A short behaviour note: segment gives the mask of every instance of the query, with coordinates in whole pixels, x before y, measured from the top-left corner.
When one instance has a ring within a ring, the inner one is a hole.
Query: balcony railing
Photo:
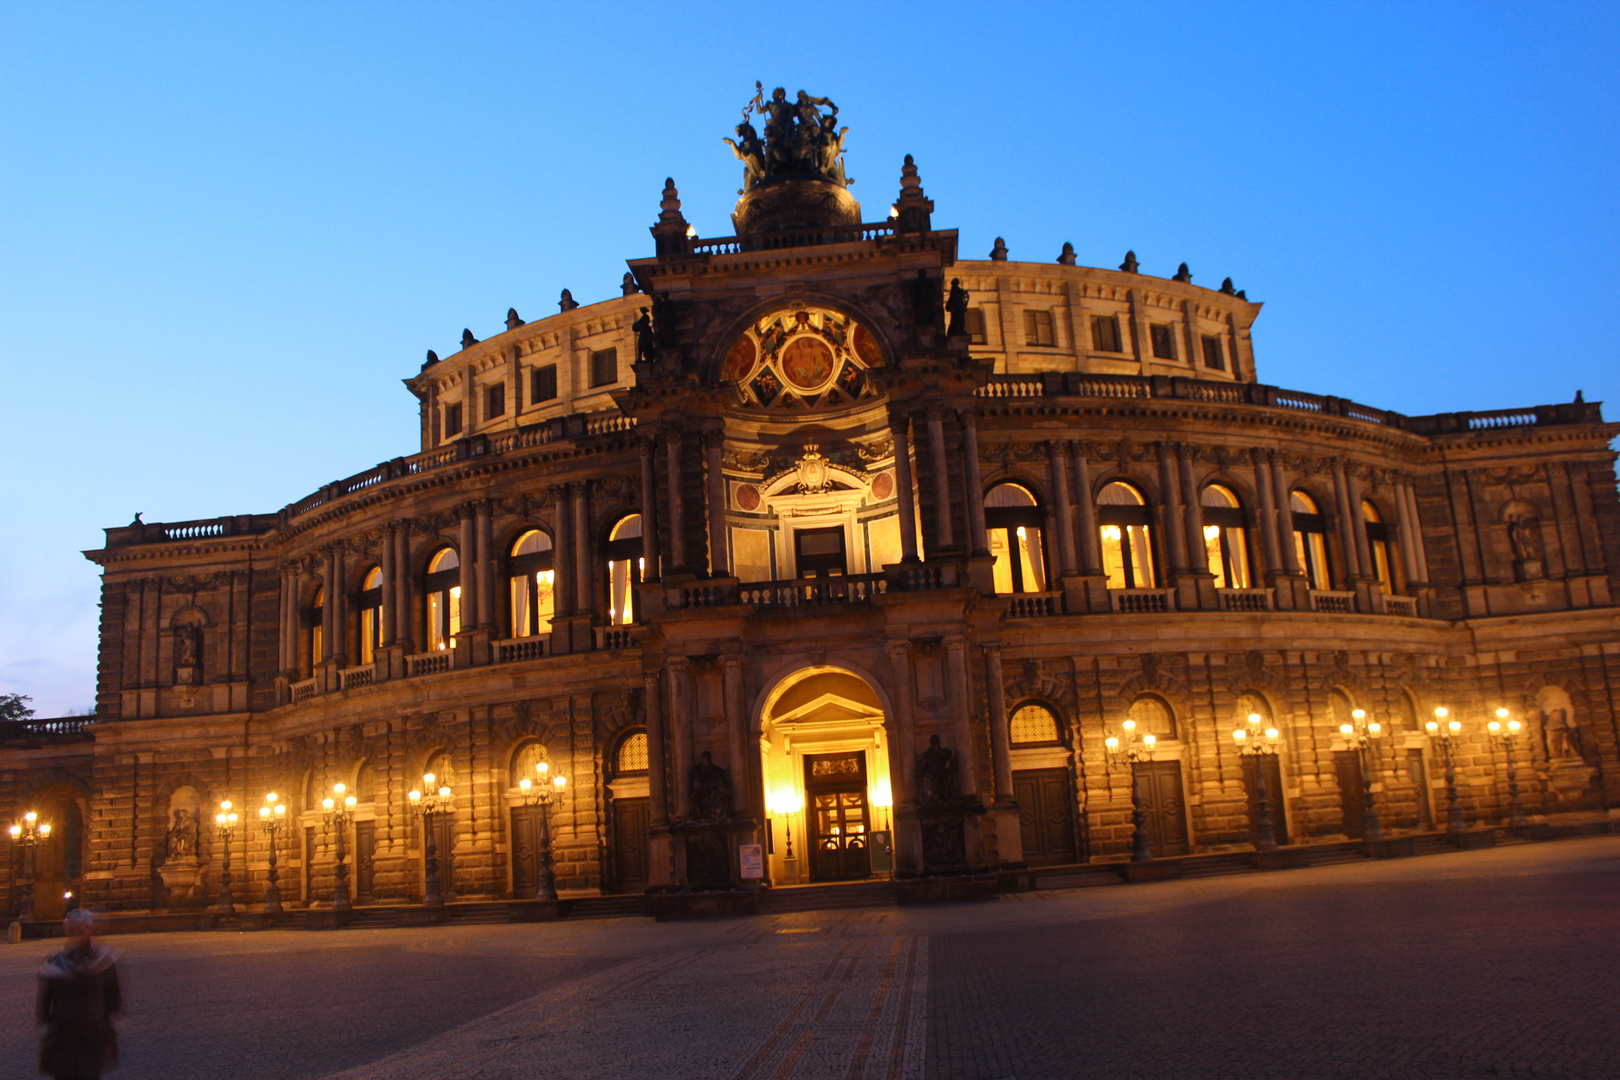
[[[1272,590],[1267,588],[1231,588],[1215,590],[1223,611],[1245,611],[1258,612],[1271,610],[1273,606]]]
[[[826,578],[801,578],[741,585],[738,590],[740,602],[761,607],[803,607],[829,604],[866,601],[889,590],[886,576],[879,573]]]
[[[407,676],[416,676],[440,673],[450,670],[451,662],[451,653],[445,650],[441,650],[405,656]]]
[[[1418,617],[1417,601],[1416,597],[1387,595],[1384,598],[1386,614],[1408,617]]]
[[[1109,592],[1112,608],[1115,612],[1126,613],[1165,613],[1175,610],[1175,605],[1173,591],[1169,589],[1111,589]]]
[[[94,722],[93,717],[64,717],[56,718],[0,721],[0,742],[25,741],[44,739],[67,739],[89,736]]]
[[[1012,617],[1035,617],[1057,615],[1063,612],[1062,595],[1060,591],[1039,592],[1011,594],[1008,613]]]
[[[1349,591],[1310,590],[1311,609],[1316,612],[1342,614],[1352,613],[1355,609],[1355,592]]]
[[[603,650],[625,649],[633,647],[637,644],[633,626],[617,626],[595,627],[595,634],[596,649]]]
[[[292,683],[289,687],[290,698],[293,703],[299,703],[315,696],[318,689],[318,678],[312,678]]]
[[[345,690],[372,685],[376,673],[375,664],[368,664],[338,671],[340,689]]]
[[[496,664],[539,659],[550,655],[551,635],[547,633],[538,635],[496,641],[491,643],[492,659]]]

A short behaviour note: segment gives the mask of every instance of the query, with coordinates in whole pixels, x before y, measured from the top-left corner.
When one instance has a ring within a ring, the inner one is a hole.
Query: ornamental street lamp
[[[1130,764],[1132,773],[1133,839],[1132,862],[1144,862],[1153,860],[1146,825],[1147,814],[1141,798],[1136,766],[1140,762],[1151,762],[1155,751],[1156,737],[1152,734],[1138,734],[1135,720],[1127,719],[1123,724],[1123,738],[1110,735],[1104,740],[1109,759],[1117,764]]]
[[[234,897],[231,890],[232,876],[230,870],[230,842],[238,821],[238,814],[234,811],[230,800],[223,800],[220,804],[220,810],[215,817],[216,830],[223,846],[223,863],[220,881],[221,885],[217,913],[225,917],[235,917]]]
[[[1253,759],[1256,767],[1257,823],[1257,837],[1255,845],[1257,851],[1271,851],[1277,848],[1274,826],[1266,782],[1267,758],[1275,755],[1279,734],[1275,727],[1264,727],[1264,719],[1259,713],[1250,713],[1247,718],[1247,728],[1235,728],[1232,734],[1239,754]]]
[[[1508,708],[1498,708],[1495,713],[1496,717],[1486,725],[1490,736],[1502,746],[1506,759],[1510,801],[1510,820],[1513,828],[1527,828],[1529,823],[1520,796],[1513,756],[1514,743],[1522,728],[1521,721],[1510,719]]]
[[[549,766],[546,761],[536,763],[537,778],[535,782],[523,777],[519,782],[520,796],[525,805],[540,807],[540,830],[536,898],[543,900],[557,900],[549,820],[549,812],[553,794],[560,799],[567,782],[565,777],[560,775],[548,778]]]
[[[33,919],[33,895],[34,847],[49,837],[52,826],[47,822],[39,822],[37,812],[30,811],[25,813],[22,823],[13,823],[9,828],[9,834],[14,844],[23,846],[24,855],[24,880],[20,900],[17,924]]]
[[[1372,786],[1373,782],[1369,762],[1376,767],[1377,761],[1375,742],[1382,734],[1382,727],[1379,723],[1368,721],[1364,710],[1358,708],[1352,711],[1352,722],[1341,725],[1340,730],[1346,741],[1356,748],[1362,778],[1364,815],[1363,830],[1363,839],[1372,843],[1383,839]]]
[[[268,835],[269,859],[268,879],[265,897],[264,912],[268,914],[279,914],[283,911],[278,883],[277,844],[279,830],[285,823],[286,805],[280,801],[277,793],[272,791],[265,794],[264,805],[257,810],[261,826]]]
[[[336,860],[333,905],[333,911],[351,911],[351,905],[348,882],[348,870],[345,860],[345,833],[352,819],[357,800],[355,796],[347,794],[346,784],[338,783],[333,786],[333,796],[323,799],[323,820],[328,829],[336,827]]]
[[[438,909],[443,907],[435,834],[435,818],[453,812],[452,792],[448,785],[437,785],[437,777],[431,772],[423,775],[423,790],[413,790],[408,793],[409,804],[424,820],[424,844],[425,882],[423,906],[430,909]]]
[[[1448,833],[1456,834],[1465,832],[1467,828],[1458,800],[1455,769],[1453,756],[1456,742],[1461,730],[1461,723],[1456,720],[1448,720],[1448,710],[1443,707],[1434,709],[1435,720],[1427,721],[1425,727],[1432,744],[1440,748],[1444,759],[1448,806]]]

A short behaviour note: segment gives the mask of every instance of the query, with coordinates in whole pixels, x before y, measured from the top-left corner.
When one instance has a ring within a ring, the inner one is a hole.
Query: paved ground
[[[499,1080],[536,1077],[802,1078],[1281,1077],[1620,1077],[1620,838],[1599,838],[1388,862],[1181,882],[1032,894],[979,905],[818,913],[706,923],[656,925],[644,920],[317,933],[147,935],[114,940],[128,992],[120,1080]],[[31,1076],[33,971],[48,945],[0,946],[0,1079]]]

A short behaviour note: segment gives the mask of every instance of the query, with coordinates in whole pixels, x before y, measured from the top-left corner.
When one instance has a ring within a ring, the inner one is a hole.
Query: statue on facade
[[[754,127],[746,119],[736,126],[737,141],[727,137],[722,140],[729,145],[735,157],[743,162],[745,171],[743,191],[747,191],[763,180],[766,174],[764,148]]]
[[[690,768],[689,787],[691,819],[695,821],[720,823],[729,820],[731,804],[731,784],[729,776],[725,769],[713,763],[711,752],[704,751],[699,762]]]
[[[656,346],[649,307],[640,307],[640,315],[632,324],[632,330],[635,335],[636,345],[636,362],[650,363],[655,359]]]
[[[953,278],[946,303],[946,310],[949,316],[947,337],[965,336],[968,332],[966,322],[969,292],[961,286],[959,278]]]
[[[661,348],[671,348],[675,346],[675,313],[667,292],[653,295],[651,309],[652,331],[657,346]]]
[[[1587,760],[1587,750],[1580,726],[1572,717],[1570,710],[1556,707],[1546,713],[1546,728],[1551,756],[1556,759],[1572,759]]]
[[[847,128],[837,126],[838,107],[828,98],[811,95],[802,89],[791,102],[784,87],[775,88],[768,100],[764,96],[762,83],[756,81],[755,97],[744,107],[742,121],[736,127],[736,139],[723,138],[736,158],[744,163],[744,194],[765,180],[787,176],[817,177],[847,186],[850,182],[845,173],[842,159]],[[763,117],[763,138],[749,120],[750,113]]]
[[[1523,561],[1540,559],[1539,551],[1531,519],[1521,515],[1515,515],[1508,523],[1508,532],[1515,559]]]
[[[168,860],[195,858],[198,853],[198,823],[188,810],[181,808],[174,811],[172,824],[166,834],[165,852]]]
[[[202,637],[200,628],[195,626],[184,626],[176,629],[176,668],[196,668],[201,666]]]
[[[938,734],[931,734],[929,740],[929,746],[921,755],[919,767],[918,798],[923,805],[937,805],[949,801],[956,794],[954,761],[952,751],[942,746]]]

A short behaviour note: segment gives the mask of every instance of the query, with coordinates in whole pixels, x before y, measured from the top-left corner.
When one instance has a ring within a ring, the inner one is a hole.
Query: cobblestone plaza
[[[935,1077],[968,1080],[1056,1077],[1613,1077],[1620,1068],[1620,1025],[1612,985],[1619,925],[1620,839],[1605,837],[1246,876],[1011,895],[979,905],[810,912],[767,918],[660,924],[632,919],[367,931],[155,934],[117,938],[127,995],[122,1080],[248,1077],[266,1080],[500,1080],[540,1076],[717,1078]],[[5,1077],[30,1075],[32,972],[46,946],[37,941],[0,952],[0,1059]]]

